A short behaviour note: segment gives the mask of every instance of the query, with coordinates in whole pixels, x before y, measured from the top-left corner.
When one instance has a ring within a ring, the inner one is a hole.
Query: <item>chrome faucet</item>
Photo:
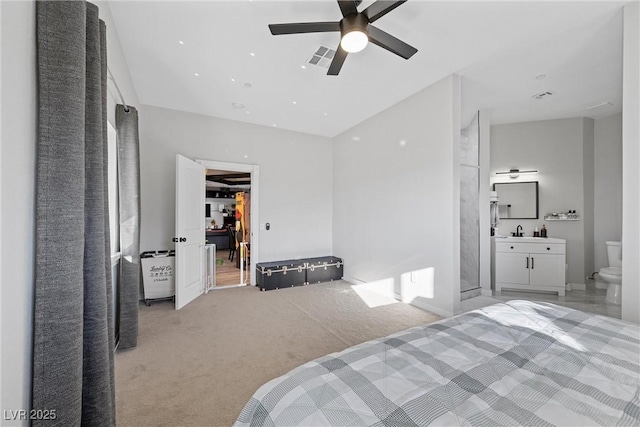
[[[522,226],[520,225],[518,225],[516,229],[515,236],[516,237],[522,237],[523,235],[522,230]]]

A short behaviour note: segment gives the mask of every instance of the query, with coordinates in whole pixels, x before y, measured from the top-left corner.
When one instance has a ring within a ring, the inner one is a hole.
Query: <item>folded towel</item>
[[[490,218],[491,224],[494,228],[498,225],[500,221],[500,217],[499,213],[498,204],[497,202],[491,202],[490,205]]]

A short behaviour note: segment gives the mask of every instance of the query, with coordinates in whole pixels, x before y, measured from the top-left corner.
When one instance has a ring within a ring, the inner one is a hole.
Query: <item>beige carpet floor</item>
[[[359,288],[357,293],[346,281],[328,283],[263,292],[254,287],[247,287],[216,290],[199,298],[179,311],[175,311],[171,302],[159,302],[147,307],[141,304],[138,348],[116,353],[116,375],[117,426],[230,426],[256,389],[268,381],[306,362],[360,343],[411,327],[439,320],[438,316],[388,298],[376,296]]]

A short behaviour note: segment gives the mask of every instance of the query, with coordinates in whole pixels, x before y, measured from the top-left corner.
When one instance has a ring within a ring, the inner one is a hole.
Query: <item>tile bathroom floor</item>
[[[565,296],[559,296],[555,293],[537,292],[527,292],[504,290],[498,293],[494,292],[494,297],[486,297],[482,296],[462,301],[461,302],[461,310],[462,312],[482,307],[494,303],[518,299],[523,300],[548,302],[587,312],[611,317],[621,319],[621,306],[607,303],[605,301],[606,289],[598,289],[593,286],[587,286],[587,290],[575,290],[567,291]]]

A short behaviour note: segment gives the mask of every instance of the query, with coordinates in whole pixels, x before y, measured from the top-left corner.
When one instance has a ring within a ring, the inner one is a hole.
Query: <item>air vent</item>
[[[329,48],[325,46],[321,46],[307,59],[306,63],[312,65],[325,68],[329,68],[331,62],[335,54],[335,50]]]
[[[548,91],[544,91],[546,92],[543,92],[533,95],[532,98],[539,99],[544,99],[554,95],[554,92]]]

